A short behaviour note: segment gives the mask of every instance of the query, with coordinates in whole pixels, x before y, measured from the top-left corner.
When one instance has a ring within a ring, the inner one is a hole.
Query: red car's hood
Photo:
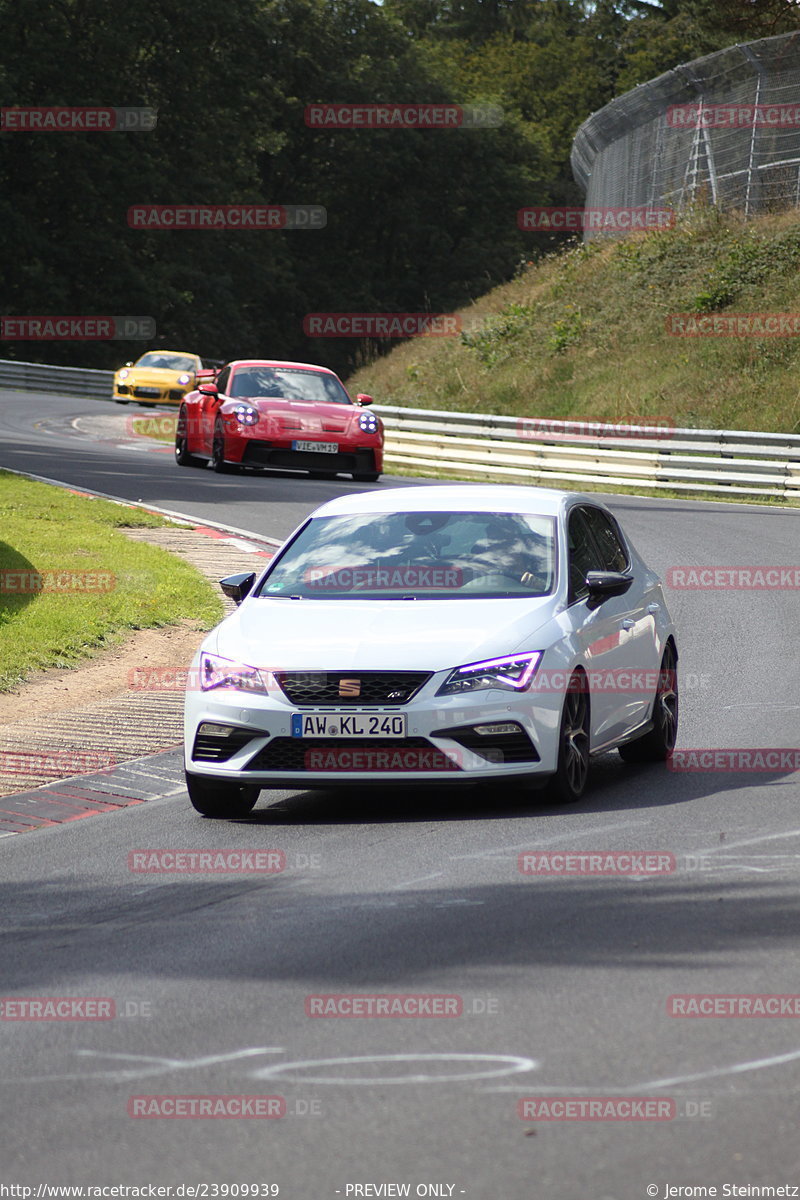
[[[361,411],[359,406],[334,403],[325,403],[284,400],[269,398],[258,398],[246,401],[254,406],[274,430],[279,431],[292,432],[337,433],[346,431],[354,417]]]

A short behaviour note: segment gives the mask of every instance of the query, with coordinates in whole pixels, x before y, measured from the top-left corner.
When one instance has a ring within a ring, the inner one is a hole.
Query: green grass
[[[391,354],[360,369],[348,382],[349,390],[371,393],[379,404],[536,417],[626,422],[668,421],[677,426],[800,432],[800,337],[673,337],[665,331],[669,313],[746,312],[800,313],[800,214],[796,211],[745,222],[740,216],[697,207],[672,229],[637,235],[623,241],[576,244],[525,267],[517,279],[488,293],[462,314],[468,320],[479,318],[478,328],[451,339],[416,339],[397,346]]]
[[[191,566],[165,550],[129,540],[122,531],[126,527],[156,527],[168,524],[163,518],[102,500],[82,497],[57,488],[0,471],[0,572],[40,573],[67,572],[83,584],[91,573],[111,576],[111,590],[80,590],[71,584],[63,591],[13,594],[7,589],[15,582],[2,575],[0,587],[0,691],[10,691],[38,668],[76,666],[99,651],[117,644],[132,630],[165,626],[191,619],[199,629],[209,629],[223,616],[222,602],[211,585]]]

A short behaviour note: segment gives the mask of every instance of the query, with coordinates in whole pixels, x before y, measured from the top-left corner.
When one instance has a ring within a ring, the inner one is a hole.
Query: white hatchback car
[[[610,512],[592,496],[527,487],[458,484],[382,490],[344,496],[320,506],[289,538],[262,573],[231,576],[220,585],[240,605],[204,641],[191,667],[185,705],[185,757],[187,788],[193,807],[208,817],[234,817],[249,813],[263,788],[318,788],[363,785],[520,783],[546,785],[552,801],[576,801],[584,791],[591,756],[616,748],[627,761],[666,760],[675,745],[678,715],[676,636],[659,579],[642,561]]]

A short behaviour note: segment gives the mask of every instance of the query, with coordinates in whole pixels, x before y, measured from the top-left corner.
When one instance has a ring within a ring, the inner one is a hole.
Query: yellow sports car
[[[153,406],[157,404],[180,404],[186,393],[194,389],[197,373],[203,369],[203,361],[195,354],[165,350],[152,350],[144,354],[134,363],[128,363],[115,373],[112,399],[118,403],[138,402],[141,406]]]

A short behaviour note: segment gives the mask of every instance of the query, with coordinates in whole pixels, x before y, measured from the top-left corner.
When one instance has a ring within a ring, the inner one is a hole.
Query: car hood
[[[257,597],[245,602],[210,635],[203,647],[209,652],[256,667],[275,670],[439,670],[515,652],[519,648],[537,649],[532,640],[536,631],[552,617],[556,603],[555,596],[529,599],[422,600],[410,601],[294,600]]]
[[[146,385],[150,384],[159,385],[175,382],[179,375],[187,374],[192,378],[194,371],[179,371],[161,368],[128,368],[128,374],[124,382],[134,381],[138,384]]]

